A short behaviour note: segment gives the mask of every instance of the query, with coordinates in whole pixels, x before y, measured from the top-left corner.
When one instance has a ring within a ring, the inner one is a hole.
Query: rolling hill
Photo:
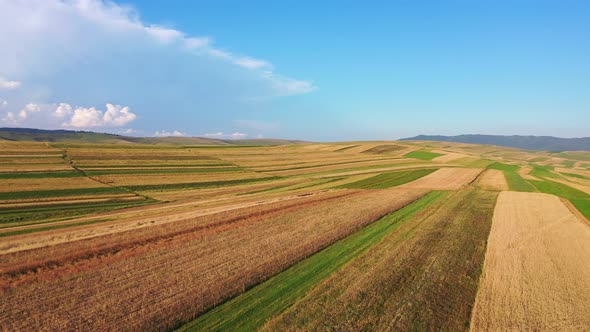
[[[100,133],[88,131],[56,130],[48,130],[28,128],[0,128],[0,140],[11,141],[59,142],[66,143],[114,143],[131,144],[135,143],[142,144],[194,145],[247,145],[264,146],[290,144],[297,144],[302,141],[292,140],[268,139],[252,139],[230,140],[196,137],[136,137],[105,133]]]
[[[452,136],[430,135],[419,135],[414,137],[400,139],[406,141],[410,140],[415,141],[436,141],[493,145],[509,147],[531,150],[558,151],[590,151],[590,137],[578,138],[561,138],[549,136],[523,136],[515,135],[511,136],[493,135],[464,135]]]

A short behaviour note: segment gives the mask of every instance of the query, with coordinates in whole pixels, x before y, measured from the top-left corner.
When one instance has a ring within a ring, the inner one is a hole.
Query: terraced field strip
[[[301,299],[281,314],[268,321],[262,331],[461,331],[468,327],[484,260],[486,243],[490,228],[496,193],[469,189],[452,193],[445,199],[421,208],[417,213],[347,265],[317,285]]]
[[[443,156],[443,154],[430,152],[420,150],[422,151],[413,151],[408,153],[404,155],[404,157],[417,159],[424,160],[432,160],[435,158]]]
[[[590,303],[590,227],[575,217],[565,205],[555,196],[539,193],[502,192],[499,196],[493,219],[493,224],[488,243],[483,276],[478,293],[471,326],[471,331],[500,331],[504,330],[533,331],[586,331],[590,325],[589,309]]]
[[[413,170],[393,172],[380,174],[369,178],[335,187],[336,188],[345,188],[368,189],[383,189],[401,185],[410,182],[414,181],[437,170],[438,169],[419,169],[417,170]]]
[[[300,203],[289,208],[273,209],[261,215],[258,208],[241,210],[241,214],[219,213],[216,225],[204,226],[216,218],[207,216],[200,219],[148,228],[144,230],[156,238],[137,238],[138,242],[127,242],[142,233],[141,229],[107,238],[101,237],[95,240],[118,246],[113,250],[107,247],[101,256],[89,255],[84,251],[98,248],[93,241],[74,241],[69,243],[2,255],[0,280],[2,295],[0,303],[0,330],[168,330],[180,322],[190,320],[213,306],[239,294],[375,221],[381,217],[408,204],[425,195],[425,191],[390,189],[391,190],[335,192],[307,199],[307,204]],[[64,258],[78,252],[83,256],[54,266],[56,250],[63,251]],[[50,265],[41,268],[25,267],[40,259],[48,261]],[[23,235],[20,240],[29,241],[35,237]],[[82,227],[93,228],[101,223]],[[181,228],[171,234],[173,227]],[[53,236],[62,230],[53,230]]]
[[[497,191],[510,190],[505,176],[503,172],[498,170],[492,169],[487,169],[483,173],[478,182],[479,187],[484,190],[493,190]]]
[[[388,214],[357,232],[341,240],[312,256],[300,262],[283,272],[232,300],[211,310],[195,320],[181,327],[178,331],[253,331],[259,328],[270,319],[292,305],[301,298],[319,282],[344,265],[358,256],[392,232],[422,209],[445,196],[445,192],[437,192],[429,194],[417,201],[395,212]]]
[[[404,188],[418,188],[436,190],[456,190],[466,185],[471,183],[482,173],[483,169],[467,168],[441,168],[430,174],[420,178],[417,180],[403,185]]]

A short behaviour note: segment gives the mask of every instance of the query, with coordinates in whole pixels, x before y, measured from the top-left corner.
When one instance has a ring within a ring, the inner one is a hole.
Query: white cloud
[[[17,125],[18,123],[18,121],[14,113],[9,111],[9,112],[6,113],[4,117],[1,118],[2,122],[8,125]]]
[[[130,122],[134,121],[137,116],[133,113],[129,111],[129,107],[123,107],[118,105],[114,105],[110,103],[106,104],[107,109],[103,117],[103,126],[123,126]]]
[[[234,59],[234,63],[240,66],[247,68],[253,69],[266,67],[270,67],[272,65],[266,61],[252,58],[250,57],[242,57],[240,58],[236,58]]]
[[[137,133],[137,130],[130,128],[127,129],[121,132],[124,134],[133,134]]]
[[[26,120],[31,113],[37,113],[41,111],[40,106],[34,103],[30,103],[26,105],[25,106],[19,113],[19,118],[22,120]]]
[[[136,119],[136,115],[134,113],[130,112],[128,107],[123,107],[119,105],[115,105],[108,103],[106,105],[106,111],[97,110],[96,108],[92,107],[89,108],[79,107],[71,111],[71,106],[67,104],[61,103],[54,112],[57,113],[59,109],[69,109],[73,114],[69,120],[62,125],[66,127],[84,128],[99,127],[118,127],[126,125]]]
[[[77,108],[74,110],[73,115],[69,122],[64,123],[64,126],[68,127],[85,128],[96,127],[100,126],[102,118],[102,112],[98,110],[93,107],[89,108]]]
[[[154,25],[152,25],[144,28],[147,33],[159,41],[163,43],[169,43],[175,40],[179,40],[184,38],[184,34],[178,30],[170,29]]]
[[[248,134],[243,133],[239,132],[235,132],[230,134],[226,134],[223,132],[218,132],[214,133],[206,133],[202,135],[203,137],[221,139],[242,139],[248,137]]]
[[[156,131],[154,134],[155,137],[183,137],[187,136],[187,134],[183,132],[176,130],[175,130],[171,132],[163,130],[161,131]]]
[[[63,118],[72,114],[72,106],[66,103],[60,103],[56,109],[54,113],[54,116],[59,118]]]
[[[8,103],[6,100],[0,99],[0,107],[5,107],[9,104]]]
[[[0,77],[0,89],[5,89],[7,90],[14,89],[18,88],[21,84],[21,82],[12,80],[8,80],[2,77]]]

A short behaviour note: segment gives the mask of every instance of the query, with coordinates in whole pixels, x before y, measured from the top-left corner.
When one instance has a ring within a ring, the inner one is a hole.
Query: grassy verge
[[[337,188],[373,189],[381,189],[388,188],[411,182],[431,173],[438,169],[419,169],[417,170],[413,170],[393,172],[380,174],[366,179],[336,187]]]
[[[108,194],[118,194],[129,193],[125,190],[117,187],[99,187],[97,188],[86,188],[72,189],[50,190],[27,191],[13,192],[4,192],[0,193],[0,200],[34,199],[43,198],[58,197],[81,196],[99,195]]]
[[[78,172],[74,171],[63,171],[61,172],[6,172],[0,173],[0,179],[32,179],[53,178],[63,178],[80,177],[84,176]]]
[[[0,229],[5,224],[10,224],[11,227],[16,225],[13,223],[24,224],[46,223],[46,221],[58,218],[70,218],[95,213],[104,212],[126,208],[152,204],[158,201],[151,199],[138,201],[120,201],[114,200],[105,202],[93,203],[85,203],[63,204],[43,207],[41,206],[6,209],[0,209]]]
[[[211,310],[195,320],[181,327],[179,331],[234,331],[238,330],[251,331],[261,326],[269,319],[278,314],[293,304],[315,285],[348,262],[359,255],[425,207],[445,196],[446,192],[433,192],[419,200],[395,212],[385,216],[359,231],[337,242],[316,254],[301,261],[290,268],[239,296]]]
[[[431,160],[437,157],[442,156],[444,155],[442,154],[425,151],[412,151],[412,152],[405,154],[404,157],[417,159],[424,160]]]

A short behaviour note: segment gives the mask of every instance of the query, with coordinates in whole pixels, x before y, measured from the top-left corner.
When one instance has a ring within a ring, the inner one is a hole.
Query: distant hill
[[[219,146],[244,145],[269,146],[275,145],[296,144],[302,143],[302,141],[292,140],[268,139],[255,139],[227,140],[197,137],[136,137],[86,131],[58,130],[49,130],[26,128],[0,128],[0,140],[15,141],[57,142],[80,143],[110,143],[133,144],[159,144],[182,145],[215,145]]]
[[[520,136],[516,135],[512,136],[492,135],[466,135],[450,136],[428,135],[420,135],[414,137],[400,139],[404,140],[457,142],[462,143],[483,144],[510,147],[531,150],[558,151],[590,151],[590,137],[580,138],[562,138],[547,136]]]

